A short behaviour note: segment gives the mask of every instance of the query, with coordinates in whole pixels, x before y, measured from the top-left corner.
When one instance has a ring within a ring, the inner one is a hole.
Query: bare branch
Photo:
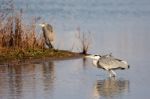
[[[89,54],[87,53],[89,49],[92,42],[91,35],[90,31],[89,33],[81,33],[79,30],[78,33],[76,36],[76,37],[79,41],[80,45],[81,54]]]

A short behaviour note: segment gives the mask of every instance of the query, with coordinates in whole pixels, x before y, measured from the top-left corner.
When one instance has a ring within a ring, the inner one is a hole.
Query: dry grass
[[[23,50],[31,48],[32,49],[43,49],[44,47],[44,41],[43,36],[38,36],[36,32],[35,33],[36,24],[34,20],[33,21],[33,22],[29,24],[31,25],[28,25],[24,23],[23,24],[22,18],[22,14],[20,13],[16,13],[15,16],[10,16],[4,21],[0,21],[1,22],[0,29],[0,47],[1,49],[5,48],[12,49],[25,49]]]
[[[35,28],[36,30],[36,24],[37,20],[38,19],[34,18],[31,23],[27,24],[26,24],[22,21],[24,21],[22,17],[23,13],[23,12],[22,8],[20,11],[16,11],[14,7],[14,3],[13,0],[1,0],[0,3],[0,49],[24,49],[22,50],[31,49],[44,49],[44,43],[43,36],[36,35],[39,33],[36,33]]]

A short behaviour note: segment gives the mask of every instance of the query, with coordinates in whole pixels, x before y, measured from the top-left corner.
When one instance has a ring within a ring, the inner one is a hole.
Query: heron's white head
[[[45,27],[47,25],[44,23],[38,24],[42,27]]]
[[[90,58],[94,60],[98,60],[102,57],[99,55],[90,55],[86,56],[86,58]]]
[[[86,58],[90,58],[94,60],[93,61],[94,66],[98,66],[97,65],[98,60],[102,57],[99,55],[90,55],[86,56]]]

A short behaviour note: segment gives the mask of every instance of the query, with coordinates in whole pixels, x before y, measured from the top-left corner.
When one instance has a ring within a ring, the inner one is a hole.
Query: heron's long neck
[[[97,66],[98,59],[94,59],[93,62],[94,65]]]

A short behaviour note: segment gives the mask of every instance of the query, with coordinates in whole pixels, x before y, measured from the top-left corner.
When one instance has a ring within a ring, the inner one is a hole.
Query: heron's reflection
[[[103,80],[97,80],[96,84],[94,88],[94,96],[100,96],[109,98],[110,96],[112,98],[114,96],[120,96],[122,92],[123,93],[127,91],[128,91],[129,87],[129,81],[127,80],[122,80],[111,78]]]

